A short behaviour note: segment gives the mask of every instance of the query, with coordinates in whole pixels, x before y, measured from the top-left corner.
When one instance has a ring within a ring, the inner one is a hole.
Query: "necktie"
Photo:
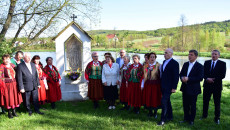
[[[211,69],[210,72],[212,76],[214,68],[214,63],[216,62],[213,61],[211,67]]]

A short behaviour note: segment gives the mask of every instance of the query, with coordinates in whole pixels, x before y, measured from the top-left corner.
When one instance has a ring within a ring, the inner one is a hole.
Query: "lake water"
[[[54,52],[30,52],[32,57],[35,55],[39,55],[41,57],[41,61],[44,67],[46,64],[46,60],[45,62],[46,57],[52,57],[53,59],[53,65],[57,66],[56,65],[56,53]],[[188,57],[186,56],[173,56],[174,59],[179,62],[180,66],[180,70],[181,69],[184,63],[188,61]],[[230,59],[221,59],[221,58],[219,59],[226,62],[227,69],[226,76],[224,80],[230,80]],[[211,59],[210,57],[198,57],[197,61],[201,63],[202,64],[204,64],[205,61]],[[99,56],[99,60],[102,61],[104,60],[104,53],[107,51],[98,51]],[[162,55],[157,55],[157,59],[156,60],[161,64],[162,64],[164,60],[164,56]],[[119,53],[115,52],[111,52],[112,56],[115,58],[119,57]],[[139,54],[141,58],[140,61],[142,64],[144,61],[144,54]],[[129,53],[130,57],[131,56],[135,53]],[[132,59],[131,62],[132,64]]]

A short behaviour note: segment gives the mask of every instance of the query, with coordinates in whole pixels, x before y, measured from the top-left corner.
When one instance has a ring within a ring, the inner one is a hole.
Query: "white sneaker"
[[[109,106],[108,109],[111,110],[112,108],[112,106]]]
[[[117,107],[113,106],[111,107],[114,109]]]

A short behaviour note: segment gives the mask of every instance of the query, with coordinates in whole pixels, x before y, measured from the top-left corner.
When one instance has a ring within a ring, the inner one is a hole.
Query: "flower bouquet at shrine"
[[[66,76],[70,79],[72,80],[76,80],[81,76],[81,72],[79,68],[78,67],[77,71],[72,71],[71,67],[70,70],[70,71],[69,73],[68,71]]]

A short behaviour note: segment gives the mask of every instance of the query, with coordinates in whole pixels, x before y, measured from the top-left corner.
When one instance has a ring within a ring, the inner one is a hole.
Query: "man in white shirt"
[[[22,94],[23,92],[23,100],[28,111],[30,116],[32,115],[32,111],[30,105],[31,107],[30,102],[31,96],[32,96],[35,112],[42,115],[45,114],[39,111],[38,96],[38,88],[40,88],[40,85],[37,71],[34,63],[30,62],[31,60],[31,55],[28,53],[24,53],[24,62],[23,62],[17,66],[17,76],[16,76],[18,84],[19,89]]]
[[[188,59],[189,57],[189,62],[185,62],[180,73],[180,78],[182,82],[181,88],[183,100],[184,116],[184,120],[182,121],[180,121],[180,123],[184,123],[186,122],[190,124],[190,125],[194,125],[194,121],[196,114],[196,106],[197,98],[198,94],[201,94],[201,88],[200,83],[203,79],[204,71],[203,65],[202,65],[198,62],[196,60],[198,56],[198,52],[195,50],[191,50],[190,49]]]
[[[121,51],[120,49],[120,57],[116,59],[116,63],[120,64],[119,65],[119,69],[124,63],[124,60],[123,59],[126,54],[126,51],[122,49]]]

